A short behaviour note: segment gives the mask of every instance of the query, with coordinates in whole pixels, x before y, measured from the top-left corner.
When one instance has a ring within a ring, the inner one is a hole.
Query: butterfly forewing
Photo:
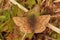
[[[30,33],[34,32],[35,33],[39,33],[43,32],[46,28],[46,26],[48,23],[50,19],[50,15],[42,15],[44,16],[39,16],[35,18],[35,21],[33,25],[34,25],[31,29],[31,24],[29,22],[29,18],[25,17],[14,17],[13,19],[16,25],[20,27],[20,31],[24,32],[25,33]],[[32,30],[32,28],[33,28],[33,29]]]
[[[39,33],[43,32],[46,28],[46,26],[50,19],[50,15],[42,15],[44,16],[40,16],[36,17],[36,22],[34,28],[34,33]]]
[[[26,17],[14,17],[13,19],[16,25],[20,27],[20,31],[21,31],[25,33],[32,33],[32,31],[30,27],[30,23],[29,25],[28,20]]]

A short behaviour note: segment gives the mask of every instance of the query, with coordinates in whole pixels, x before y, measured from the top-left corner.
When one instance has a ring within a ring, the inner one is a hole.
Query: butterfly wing
[[[31,33],[32,31],[30,28],[30,24],[28,23],[28,19],[25,17],[14,17],[13,19],[16,25],[20,27],[20,31],[26,33]]]
[[[39,33],[43,32],[46,28],[45,26],[46,26],[50,19],[50,15],[45,15],[37,17],[36,18],[36,23],[34,27],[34,33]]]

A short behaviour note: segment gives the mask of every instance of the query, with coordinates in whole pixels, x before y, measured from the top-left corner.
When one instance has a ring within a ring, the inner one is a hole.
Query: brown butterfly
[[[46,28],[46,26],[48,23],[50,19],[50,15],[45,15],[41,16],[35,17],[35,22],[33,22],[34,24],[31,28],[31,24],[28,22],[30,21],[29,18],[25,17],[13,17],[13,19],[16,25],[20,27],[20,31],[26,33],[30,33],[34,32],[35,33],[39,33],[43,32]],[[33,28],[33,29],[32,30],[32,28]]]

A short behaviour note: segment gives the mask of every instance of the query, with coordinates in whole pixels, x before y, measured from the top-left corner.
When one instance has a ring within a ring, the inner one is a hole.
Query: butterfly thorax
[[[36,22],[35,23],[36,19],[35,15],[32,14],[28,19],[30,26],[33,32],[34,32],[34,25]]]

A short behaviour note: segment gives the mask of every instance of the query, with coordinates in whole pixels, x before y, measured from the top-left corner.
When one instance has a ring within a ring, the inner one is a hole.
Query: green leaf
[[[11,19],[9,22],[9,29],[7,29],[11,32],[13,32],[14,23]]]
[[[38,4],[40,5],[42,1],[43,0],[37,0]]]
[[[0,19],[5,19],[7,17],[3,16],[0,16]]]
[[[6,16],[6,21],[9,20],[10,20],[10,10],[6,10],[5,12],[4,10],[4,16]]]
[[[28,38],[32,38],[34,33],[29,33],[31,34],[27,34],[26,37]]]
[[[39,5],[35,5],[35,7],[28,12],[27,17],[30,17],[32,15],[39,16],[40,14],[40,9]]]
[[[19,8],[17,7],[19,6],[13,5],[12,8],[11,12],[11,16],[19,16],[23,15],[23,11]]]
[[[0,11],[0,15],[2,11],[2,10],[1,8]]]
[[[9,21],[7,21],[1,25],[0,26],[0,32],[5,28],[4,25]]]
[[[35,4],[36,4],[35,0],[27,0],[28,7],[30,8]]]
[[[60,35],[59,33],[57,40],[60,40]]]

